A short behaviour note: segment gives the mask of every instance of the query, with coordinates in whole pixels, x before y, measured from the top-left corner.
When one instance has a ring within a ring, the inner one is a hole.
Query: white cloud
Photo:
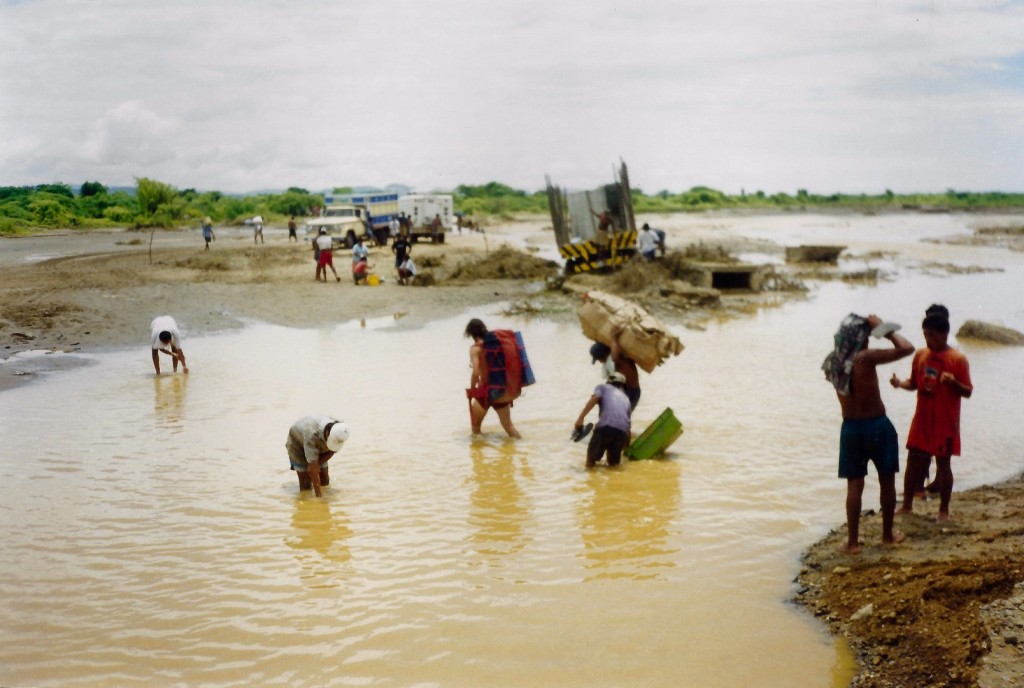
[[[1022,115],[1024,3],[972,0],[745,1],[649,0],[625,4],[611,0],[494,2],[386,0],[358,5],[317,0],[184,1],[40,0],[0,8],[0,184],[95,180],[121,184],[141,175],[184,186],[235,191],[271,187],[403,182],[426,188],[500,180],[526,189],[540,188],[545,172],[567,187],[606,183],[620,155],[629,163],[635,183],[648,191],[704,183],[727,189],[846,191],[977,189],[1024,190]]]

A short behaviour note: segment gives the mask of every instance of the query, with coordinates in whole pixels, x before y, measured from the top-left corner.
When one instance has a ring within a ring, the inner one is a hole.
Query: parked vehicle
[[[451,231],[453,226],[454,204],[452,195],[442,194],[409,194],[398,199],[398,211],[405,214],[411,220],[410,241],[415,242],[421,238],[430,240],[435,243],[445,243],[445,233]],[[440,227],[435,231],[432,225],[436,217],[440,217]]]
[[[305,225],[307,233],[317,234],[322,227],[335,243],[341,244],[350,249],[360,237],[373,241],[378,245],[386,247],[390,221],[398,215],[398,194],[346,194],[348,195],[325,196],[325,209],[320,216],[307,219]]]

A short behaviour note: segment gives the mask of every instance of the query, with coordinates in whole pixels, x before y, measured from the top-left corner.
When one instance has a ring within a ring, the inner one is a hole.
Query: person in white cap
[[[629,398],[625,394],[626,377],[618,372],[612,372],[608,375],[607,382],[597,385],[575,423],[575,430],[580,431],[583,427],[586,416],[595,405],[599,407],[599,419],[587,448],[586,468],[591,468],[606,454],[609,467],[620,464],[622,451],[626,448],[630,438],[632,409]]]
[[[180,345],[181,339],[180,331],[174,318],[165,314],[154,319],[151,324],[151,337],[152,359],[156,374],[159,375],[161,371],[159,354],[163,353],[171,358],[173,371],[177,371],[179,360],[183,369],[183,373],[188,374],[189,370],[185,360],[185,355]]]
[[[305,416],[296,421],[290,428],[286,445],[291,467],[298,477],[300,491],[312,488],[317,497],[322,496],[321,487],[329,484],[329,475],[327,463],[343,446],[349,435],[348,426],[342,421],[326,416]]]

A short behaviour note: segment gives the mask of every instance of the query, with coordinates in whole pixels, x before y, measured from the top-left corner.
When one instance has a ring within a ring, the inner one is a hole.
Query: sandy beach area
[[[335,264],[343,281],[315,282],[309,242],[289,243],[282,229],[267,228],[267,244],[254,245],[248,230],[223,230],[207,253],[197,230],[146,232],[122,231],[48,232],[26,237],[0,238],[0,359],[0,392],[58,368],[43,355],[19,361],[28,352],[139,348],[140,366],[148,364],[149,322],[157,315],[172,314],[190,336],[243,327],[248,319],[294,327],[313,327],[390,315],[410,327],[490,303],[528,300],[550,317],[574,319],[572,292],[538,288],[544,279],[445,279],[427,287],[397,285],[390,248],[372,248],[370,260],[384,281],[379,287],[355,286],[349,277],[349,251],[336,251]],[[1024,684],[1024,482],[1023,478],[954,494],[954,519],[940,528],[933,523],[938,500],[919,502],[915,514],[897,517],[897,526],[907,534],[907,542],[897,547],[867,546],[858,557],[838,553],[846,528],[840,526],[805,552],[793,599],[851,645],[862,667],[854,686],[1003,686]],[[450,276],[461,262],[478,261],[504,240],[539,254],[551,248],[543,219],[489,228],[487,234],[454,235],[443,245],[415,244],[412,256],[429,271]],[[861,522],[863,540],[874,545],[880,538],[880,515],[870,512]],[[189,361],[196,374],[203,362]]]

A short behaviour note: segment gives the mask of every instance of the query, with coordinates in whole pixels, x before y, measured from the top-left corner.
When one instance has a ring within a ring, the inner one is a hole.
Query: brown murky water
[[[1006,272],[952,277],[916,272],[873,288],[825,283],[808,298],[682,335],[688,349],[644,381],[644,395],[634,419],[639,429],[670,405],[687,429],[668,458],[589,472],[583,470],[583,446],[568,441],[572,422],[598,378],[578,326],[541,321],[505,321],[488,311],[472,314],[523,331],[539,381],[513,409],[524,440],[508,441],[490,417],[481,438],[470,438],[463,389],[468,379],[466,341],[459,336],[469,314],[412,330],[389,318],[325,330],[297,330],[254,324],[243,332],[185,340],[193,375],[153,378],[146,348],[89,356],[95,363],[0,395],[2,547],[0,551],[0,684],[54,686],[156,685],[603,686],[839,686],[849,682],[852,660],[813,621],[788,603],[800,551],[842,520],[845,486],[835,476],[838,405],[818,369],[842,314],[870,310],[912,323],[933,300],[947,303],[956,322],[985,308],[1024,330],[1019,257],[1005,255]],[[977,392],[964,408],[965,456],[956,464],[958,488],[993,481],[1024,469],[1018,395],[1024,373],[1024,350],[966,344]],[[282,445],[290,422],[309,411],[337,414],[349,422],[353,436],[332,465],[332,483],[322,500],[299,494]],[[913,411],[913,395],[883,391],[896,428],[905,431]],[[877,491],[869,486],[864,505],[877,504]]]

